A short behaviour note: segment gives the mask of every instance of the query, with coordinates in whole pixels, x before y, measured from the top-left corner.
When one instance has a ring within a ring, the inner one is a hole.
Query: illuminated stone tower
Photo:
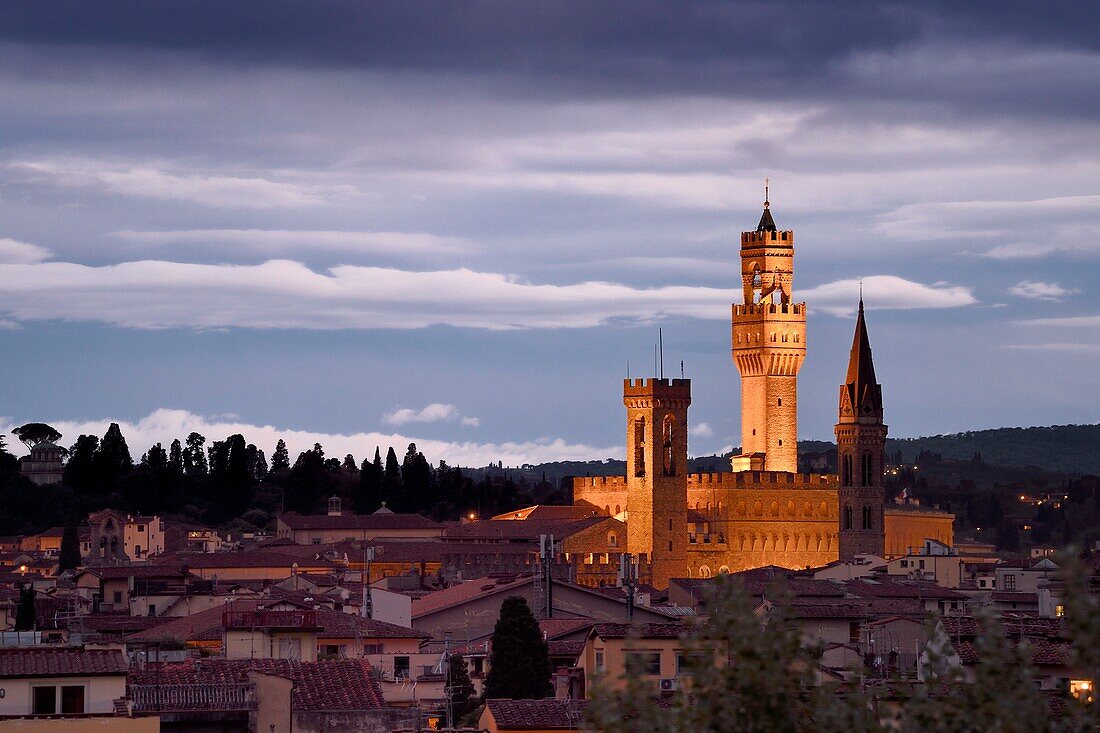
[[[862,296],[858,308],[858,316],[845,384],[840,387],[839,420],[835,427],[838,449],[839,487],[839,560],[849,560],[858,554],[884,555],[885,539],[883,517],[884,493],[883,485],[884,449],[887,427],[883,422],[882,390],[876,379],[865,321]]]
[[[682,577],[687,563],[687,414],[691,399],[689,379],[625,379],[623,399],[627,414],[627,465],[628,551],[635,554],[646,554],[651,564],[652,585],[660,589],[667,588],[669,577]]]
[[[741,255],[744,303],[732,305],[732,357],[741,375],[742,455],[732,458],[733,470],[797,471],[797,376],[806,353],[805,332],[805,303],[791,303],[793,273],[794,231],[777,231],[766,195],[763,212],[756,230],[741,233]]]

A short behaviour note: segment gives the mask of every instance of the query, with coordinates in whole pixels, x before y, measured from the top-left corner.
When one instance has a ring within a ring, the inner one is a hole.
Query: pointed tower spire
[[[847,391],[851,409],[855,417],[882,417],[881,388],[877,382],[866,324],[862,294],[859,301],[857,319],[844,388]]]
[[[765,178],[765,194],[764,209],[757,228],[756,232],[776,232],[777,229],[770,211],[769,188],[769,179]]]
[[[885,466],[885,441],[888,429],[883,422],[882,392],[875,375],[865,318],[863,299],[861,292],[856,325],[845,384],[840,387],[839,418],[835,428],[838,449],[838,499],[840,511],[839,524],[838,553],[842,561],[849,561],[858,554],[883,555],[885,546],[883,473]]]

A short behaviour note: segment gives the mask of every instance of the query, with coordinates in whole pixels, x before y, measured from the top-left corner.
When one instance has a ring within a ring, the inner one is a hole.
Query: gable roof
[[[672,639],[679,638],[685,631],[685,627],[679,623],[598,623],[594,625],[592,633],[604,639],[622,639],[627,637],[645,639]]]
[[[442,530],[442,525],[418,514],[377,513],[362,515],[357,514],[325,515],[301,515],[294,513],[279,514],[278,520],[293,530],[339,530],[343,529],[360,530]]]
[[[170,639],[185,641],[216,641],[222,639],[223,625],[223,613],[228,612],[244,612],[260,610],[286,602],[279,599],[251,599],[234,601],[187,616],[176,618],[154,627],[129,635],[126,640],[137,641],[152,641]],[[323,607],[313,609],[317,627],[321,629],[318,634],[318,639],[347,638],[426,638],[426,634],[412,629]]]
[[[127,664],[121,652],[116,650],[44,649],[32,649],[12,649],[0,650],[0,678],[78,676],[101,675],[127,675]]]
[[[226,660],[210,659],[163,665],[159,668],[134,669],[129,680],[132,685],[176,684],[181,685],[208,685],[243,683],[248,682],[248,672],[257,672],[287,678],[294,682],[291,699],[293,710],[327,711],[375,710],[386,706],[370,664],[364,660],[320,660],[316,662],[301,662],[283,659]]]
[[[579,730],[583,727],[587,705],[587,700],[563,700],[551,699],[529,700],[491,699],[486,701],[488,709],[499,729],[520,730],[541,730],[556,729]]]
[[[507,541],[538,541],[540,534],[552,534],[557,542],[571,535],[603,522],[614,522],[616,526],[626,526],[621,522],[611,517],[600,515],[568,519],[528,519],[524,520],[504,519],[489,519],[456,526],[448,527],[443,535],[447,539],[473,539]]]
[[[447,608],[462,604],[475,599],[503,592],[515,590],[533,583],[533,576],[526,575],[518,578],[483,579],[464,582],[428,594],[412,601],[411,608],[412,618],[416,619]]]

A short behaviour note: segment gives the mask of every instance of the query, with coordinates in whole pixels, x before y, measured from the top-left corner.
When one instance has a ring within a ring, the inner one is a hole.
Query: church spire
[[[850,401],[850,407],[856,417],[882,417],[881,388],[876,378],[866,324],[862,294],[859,301],[857,319],[844,388]]]

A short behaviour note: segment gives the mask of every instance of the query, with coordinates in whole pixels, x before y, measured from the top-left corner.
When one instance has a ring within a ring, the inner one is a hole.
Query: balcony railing
[[[253,686],[248,683],[228,683],[224,684],[195,685],[181,684],[155,685],[130,685],[129,690],[132,712],[178,711],[246,711],[255,709],[256,704]]]
[[[246,610],[244,611],[224,611],[223,616],[223,626],[227,629],[273,628],[286,629],[317,629],[316,614],[313,610],[294,611],[288,610]]]

